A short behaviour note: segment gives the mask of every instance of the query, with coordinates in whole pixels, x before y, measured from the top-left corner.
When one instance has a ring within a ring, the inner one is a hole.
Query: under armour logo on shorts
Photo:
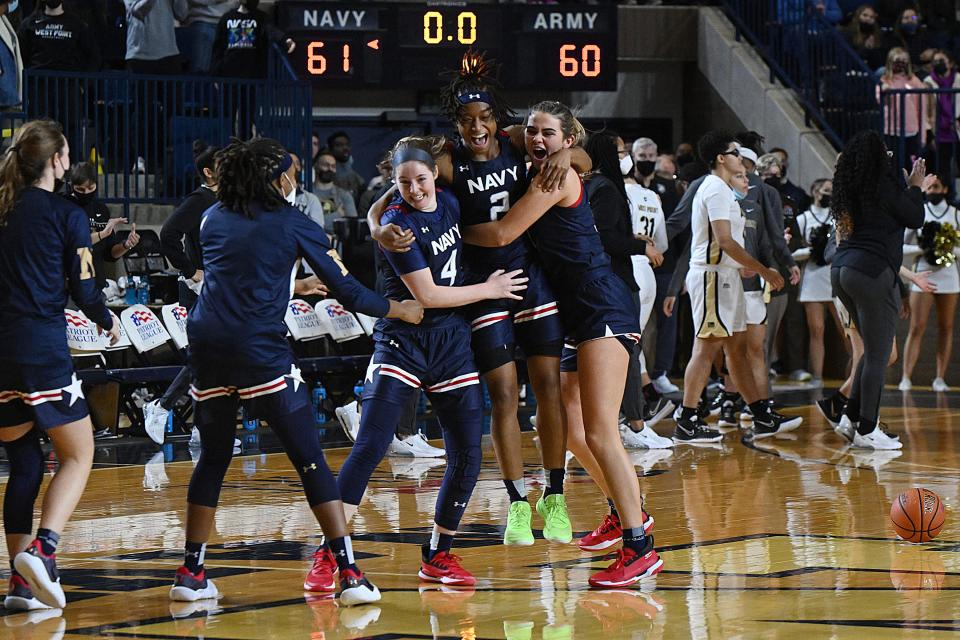
[[[453,505],[455,506],[453,507],[461,507],[465,508],[467,505],[467,503],[461,503],[454,501]]]
[[[310,465],[303,467],[303,471],[304,473],[308,472],[312,470],[316,470],[318,468],[317,467],[316,463],[311,463]]]

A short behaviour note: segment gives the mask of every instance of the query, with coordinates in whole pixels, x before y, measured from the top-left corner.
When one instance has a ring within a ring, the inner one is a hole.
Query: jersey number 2
[[[491,221],[498,221],[501,213],[506,213],[510,207],[509,199],[510,195],[508,191],[502,191],[490,195],[490,201],[491,205],[490,210],[490,217]]]
[[[456,281],[457,269],[457,249],[453,249],[450,258],[443,267],[440,274],[442,279],[449,279],[449,286],[454,286]]]

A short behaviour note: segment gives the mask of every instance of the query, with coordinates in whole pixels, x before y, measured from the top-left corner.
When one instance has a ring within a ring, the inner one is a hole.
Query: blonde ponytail
[[[61,127],[57,122],[47,119],[28,121],[18,130],[11,145],[0,160],[0,227],[5,226],[9,215],[23,189],[37,182],[42,176],[51,157],[62,152],[66,143]]]

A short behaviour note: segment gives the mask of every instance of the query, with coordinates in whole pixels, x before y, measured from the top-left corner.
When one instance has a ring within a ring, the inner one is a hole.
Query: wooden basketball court
[[[355,547],[362,566],[385,594],[378,605],[340,608],[334,599],[303,594],[301,584],[319,533],[283,454],[245,454],[235,459],[227,478],[205,566],[225,596],[215,603],[170,603],[166,596],[175,568],[181,563],[185,496],[192,462],[98,465],[58,555],[69,604],[63,616],[44,619],[44,613],[6,615],[0,623],[0,638],[24,638],[338,638],[584,639],[595,638],[926,638],[960,632],[960,531],[954,519],[960,476],[954,397],[917,392],[882,413],[906,443],[902,455],[848,451],[811,406],[784,410],[804,415],[807,423],[795,433],[747,446],[735,432],[715,447],[679,447],[671,451],[632,451],[666,568],[654,583],[635,590],[597,591],[587,589],[587,575],[611,560],[539,539],[532,548],[503,547],[499,528],[508,506],[489,442],[485,441],[484,469],[455,550],[478,579],[476,590],[457,590],[418,583],[419,545],[427,538],[443,462],[390,457],[379,468],[355,524]],[[947,524],[939,539],[924,545],[896,541],[887,520],[891,502],[902,489],[922,485],[936,491],[947,505]],[[596,487],[570,462],[566,494],[577,538],[597,525],[606,507]],[[537,460],[533,433],[524,439],[527,461]],[[347,449],[330,450],[331,465],[339,469]],[[662,434],[673,428],[670,421],[657,427]]]

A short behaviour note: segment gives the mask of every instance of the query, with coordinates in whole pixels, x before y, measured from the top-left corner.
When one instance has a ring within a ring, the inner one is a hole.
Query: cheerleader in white
[[[833,303],[830,269],[823,256],[827,241],[833,230],[833,221],[830,214],[830,202],[833,186],[829,179],[816,180],[811,188],[814,201],[809,210],[796,219],[805,246],[794,253],[794,259],[798,262],[804,261],[803,275],[800,287],[799,300],[804,305],[809,335],[809,365],[813,377],[811,384],[821,387],[824,358],[824,344],[825,314],[832,318],[839,333],[843,334],[841,322]]]
[[[938,333],[936,363],[936,377],[932,383],[932,389],[937,392],[950,391],[944,379],[952,350],[953,326],[960,285],[960,273],[956,260],[945,266],[939,266],[933,262],[932,249],[932,238],[939,225],[948,224],[960,230],[960,215],[956,207],[945,201],[948,189],[944,181],[938,180],[926,191],[925,216],[924,226],[919,230],[909,230],[905,233],[904,246],[904,256],[915,259],[914,272],[930,271],[928,280],[936,286],[936,293],[924,293],[913,284],[910,295],[910,326],[904,349],[902,378],[898,388],[902,391],[910,390],[912,386],[911,377],[920,353],[920,349],[931,307],[936,306]],[[957,256],[957,246],[953,250]]]

